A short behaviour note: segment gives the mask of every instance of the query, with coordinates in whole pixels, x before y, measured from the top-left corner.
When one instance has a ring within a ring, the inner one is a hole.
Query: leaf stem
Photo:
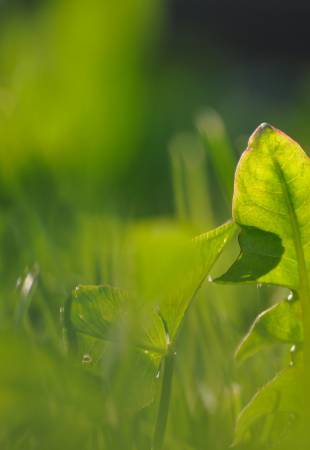
[[[162,381],[160,398],[155,429],[154,433],[152,450],[161,450],[163,445],[165,432],[167,423],[170,400],[171,396],[172,380],[173,376],[176,352],[170,350],[165,357],[163,363],[163,377]]]

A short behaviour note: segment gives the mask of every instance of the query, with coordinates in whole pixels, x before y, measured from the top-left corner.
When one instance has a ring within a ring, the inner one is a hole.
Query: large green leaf
[[[241,252],[234,264],[216,281],[238,283],[259,283],[283,286],[293,290],[295,301],[291,302],[285,301],[262,313],[255,322],[237,350],[237,359],[242,360],[274,342],[299,343],[309,338],[310,328],[309,316],[310,300],[309,274],[310,264],[310,160],[298,144],[283,133],[267,124],[261,124],[251,137],[247,147],[240,160],[236,171],[233,202],[233,218],[240,228],[239,241]],[[290,369],[283,372],[270,383],[261,389],[243,411],[238,421],[236,432],[236,442],[242,441],[258,421],[265,417],[273,415],[268,427],[268,439],[273,435],[278,442],[292,412],[300,402],[301,380],[299,369]],[[260,435],[263,439],[266,427]]]
[[[273,344],[278,342],[295,344],[303,342],[303,329],[302,325],[300,301],[296,300],[293,301],[285,300],[273,306],[259,315],[254,322],[249,331],[240,344],[236,352],[236,358],[239,362],[243,361],[253,355],[257,352]]]
[[[263,123],[250,138],[248,147],[241,157],[236,173],[233,203],[233,218],[242,230],[240,237],[241,253],[235,264],[218,280],[224,282],[256,282],[286,286],[292,289],[303,291],[303,296],[309,296],[310,242],[310,162],[308,157],[298,144],[283,133],[269,125]]]
[[[310,160],[298,144],[283,133],[269,125],[263,123],[251,136],[248,147],[241,157],[236,173],[233,203],[233,218],[240,228],[239,241],[241,252],[234,264],[216,281],[239,283],[260,283],[278,285],[292,289],[301,303],[291,304],[286,302],[263,314],[258,318],[239,348],[237,355],[239,359],[244,359],[277,339],[288,342],[299,342],[302,328],[301,320],[305,321],[310,304],[309,272],[310,268]]]
[[[258,283],[281,285],[296,291],[302,305],[306,305],[310,302],[309,281],[310,257],[310,160],[299,145],[283,133],[267,124],[261,124],[250,138],[248,147],[241,157],[236,173],[233,203],[233,216],[240,229],[239,240],[241,251],[235,263],[217,281],[221,282]],[[236,353],[239,359],[244,359],[276,339],[299,342],[301,330],[301,313],[299,304],[290,304],[285,302],[258,317],[258,318]]]

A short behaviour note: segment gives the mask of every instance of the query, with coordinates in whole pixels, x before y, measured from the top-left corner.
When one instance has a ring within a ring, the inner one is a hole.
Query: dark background
[[[109,198],[112,191],[121,212],[132,215],[143,215],[173,212],[168,149],[169,142],[176,134],[195,130],[195,118],[200,111],[209,108],[215,109],[223,119],[237,157],[246,145],[247,138],[260,122],[267,121],[297,138],[306,149],[310,143],[310,130],[308,126],[308,119],[310,112],[310,26],[310,4],[306,1],[298,0],[293,2],[273,0],[256,2],[220,0],[171,0],[157,4],[162,6],[160,23],[152,43],[152,51],[144,54],[143,66],[145,86],[142,95],[145,107],[144,120],[139,129],[139,141],[135,148],[135,156],[121,177],[113,179],[109,191]],[[33,0],[3,0],[0,4],[2,22],[6,23],[9,18],[21,13],[31,19],[45,2]],[[102,190],[102,196],[107,187],[97,188]]]

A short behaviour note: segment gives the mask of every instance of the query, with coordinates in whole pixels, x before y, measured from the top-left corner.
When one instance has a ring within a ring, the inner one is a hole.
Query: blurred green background
[[[232,8],[228,1],[90,0],[51,0],[41,1],[1,0],[0,5],[0,294],[1,363],[0,370],[0,449],[150,449],[157,403],[144,402],[144,388],[128,348],[130,330],[120,331],[122,345],[107,347],[99,375],[85,367],[87,353],[96,352],[95,344],[85,343],[88,352],[77,359],[69,357],[63,329],[63,308],[72,289],[79,284],[107,283],[124,288],[141,288],[160,296],[179,269],[163,263],[175,253],[181,232],[192,237],[229,219],[235,165],[253,129],[264,120],[287,132],[308,150],[310,143],[310,91],[309,50],[303,42],[310,37],[301,33],[303,21],[310,18],[310,10],[304,2],[283,2],[280,11],[277,2],[261,2],[254,11],[241,0]],[[283,361],[283,351],[277,348],[237,367],[233,358],[234,350],[258,312],[286,294],[279,289],[225,287],[205,283],[196,299],[181,334],[166,439],[165,449],[228,449],[233,440],[234,423],[239,412],[258,387],[273,376]],[[220,274],[238,251],[234,242],[214,270]],[[274,448],[260,440],[243,448]],[[139,412],[126,403],[143,404]],[[286,37],[287,25],[291,28],[290,41]]]

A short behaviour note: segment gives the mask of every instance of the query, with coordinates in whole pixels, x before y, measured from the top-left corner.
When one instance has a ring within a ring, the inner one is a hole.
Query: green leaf
[[[160,369],[161,355],[157,353],[153,353],[137,348],[130,347],[129,343],[119,342],[111,342],[89,336],[85,334],[79,334],[78,339],[78,351],[77,356],[86,371],[97,377],[100,377],[105,402],[113,404],[116,410],[123,414],[130,415],[145,407],[150,404],[153,400],[159,380],[158,375]]]
[[[233,218],[242,230],[239,238],[241,250],[240,256],[230,269],[217,281],[226,282],[255,282],[280,285],[296,290],[303,290],[303,296],[309,297],[310,239],[310,162],[308,157],[298,144],[283,133],[269,125],[263,123],[250,138],[248,147],[241,157],[236,173],[233,203]]]
[[[276,341],[298,343],[303,341],[303,331],[307,342],[310,337],[310,319],[309,315],[310,297],[309,271],[310,265],[310,160],[298,144],[280,131],[267,124],[261,124],[249,139],[248,147],[241,157],[236,171],[233,201],[233,219],[240,228],[239,241],[241,251],[239,256],[227,272],[218,279],[219,282],[272,284],[287,287],[295,293],[296,302],[283,302],[261,314],[256,320],[237,351],[237,359],[242,360]],[[300,386],[305,387],[299,369],[290,369],[283,372],[254,396],[253,400],[246,406],[239,418],[236,431],[236,443],[243,441],[251,428],[268,415],[267,425],[256,434],[263,445],[267,429],[269,437],[274,433],[279,443],[279,436],[288,426],[290,415],[300,401]]]
[[[293,367],[284,370],[271,381],[262,388],[252,399],[239,415],[235,431],[235,439],[234,444],[237,445],[251,437],[251,431],[257,444],[272,449],[274,444],[281,449],[281,444],[293,434],[297,433],[301,426],[300,413],[303,402],[302,381],[302,372],[300,368]],[[260,425],[259,432],[256,427]]]
[[[71,324],[77,334],[77,356],[86,370],[101,378],[106,389],[105,397],[115,405],[116,409],[127,415],[134,413],[152,402],[158,380],[156,376],[158,372],[162,355],[166,352],[167,344],[166,334],[162,320],[157,313],[148,310],[148,317],[143,317],[143,311],[135,311],[135,299],[123,290],[106,286],[79,286],[73,291],[71,303]],[[132,329],[129,327],[132,321]]]
[[[126,306],[127,297],[126,293],[118,289],[107,286],[84,286],[80,285],[75,288],[72,295],[71,317],[77,331],[102,339],[109,339],[109,332],[112,324],[118,319],[122,310]]]
[[[165,293],[160,304],[160,313],[166,325],[169,336],[172,342],[176,339],[179,329],[195,295],[222,252],[225,246],[236,232],[237,228],[234,223],[230,222],[215,229],[196,237],[192,242],[193,250],[190,254],[191,258],[187,264],[188,268],[180,279],[179,285],[175,287],[169,292]]]
[[[120,289],[102,285],[94,286],[85,286],[79,285],[73,292],[71,306],[71,321],[76,331],[102,340],[113,341],[117,339],[119,327],[123,325],[127,328],[126,322],[132,319],[133,313],[130,309],[135,307],[135,303],[128,293]],[[135,337],[137,346],[143,349],[161,354],[165,353],[167,346],[166,332],[160,316],[154,311],[147,310],[149,317],[146,318],[142,317],[143,312],[139,310],[139,317],[141,324],[143,319],[143,324]]]
[[[261,313],[256,319],[249,331],[240,344],[235,355],[238,362],[242,362],[253,355],[257,352],[277,342],[297,344],[303,342],[303,329],[301,317],[301,308],[300,301],[296,300],[292,301],[284,300]]]

